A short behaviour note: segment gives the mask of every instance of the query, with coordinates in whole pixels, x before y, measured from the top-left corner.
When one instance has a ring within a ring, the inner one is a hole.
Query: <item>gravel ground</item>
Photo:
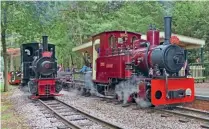
[[[16,89],[11,97],[9,98],[12,102],[16,108],[17,113],[18,113],[25,117],[25,119],[27,119],[26,123],[33,129],[55,129],[57,128],[53,127],[53,123],[50,122],[50,119],[47,119],[45,115],[39,110],[42,109],[38,107],[34,101],[28,99],[28,94],[23,92],[18,89]]]
[[[88,98],[78,95],[78,92],[73,91],[69,92],[65,91],[60,92],[65,95],[57,97],[59,99],[78,108],[87,112],[95,116],[123,127],[126,129],[201,129],[200,124],[201,123],[194,121],[196,120],[189,120],[189,122],[185,123],[179,122],[180,118],[176,116],[165,117],[161,117],[161,114],[153,112],[149,112],[151,111],[146,109],[135,110],[131,109],[135,106],[127,107],[125,108],[120,105],[115,105],[112,103],[107,103],[103,101],[102,101],[98,98],[88,97]],[[182,116],[181,119],[185,119]]]
[[[125,108],[121,107],[121,105],[115,105],[112,103],[107,103],[102,101],[98,98],[88,97],[88,98],[80,96],[77,92],[70,92],[62,91],[63,96],[57,97],[59,99],[63,101],[89,113],[95,116],[105,120],[124,127],[126,129],[194,129],[200,129],[200,123],[195,121],[196,120],[191,120],[187,123],[183,123],[179,122],[179,118],[174,116],[170,117],[161,117],[161,115],[157,113],[152,113],[147,110],[132,110],[133,106]],[[23,92],[18,89],[16,89],[10,98],[9,98],[16,108],[17,113],[23,115],[27,119],[26,123],[33,129],[55,129],[57,124],[62,124],[57,122],[56,118],[45,118],[48,116],[43,114],[43,108],[39,107],[35,102],[28,99],[28,94]]]

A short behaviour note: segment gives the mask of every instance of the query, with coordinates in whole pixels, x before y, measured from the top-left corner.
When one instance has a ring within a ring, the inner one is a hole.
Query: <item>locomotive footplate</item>
[[[186,96],[186,90],[180,89],[176,90],[174,90],[168,91],[168,95],[169,99],[183,98]]]

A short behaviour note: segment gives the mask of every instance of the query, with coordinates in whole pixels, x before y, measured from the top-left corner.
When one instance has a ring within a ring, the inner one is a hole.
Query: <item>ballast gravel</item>
[[[25,122],[31,127],[29,128],[36,129],[57,129],[57,126],[56,128],[55,124],[58,125],[58,124],[62,125],[63,124],[55,120],[57,119],[50,118],[46,118],[42,107],[38,106],[36,102],[29,99],[28,98],[29,94],[27,92],[23,92],[18,89],[15,89],[12,95],[9,99],[11,100],[15,107],[16,112],[22,116],[24,116]],[[51,119],[53,122],[50,122]],[[53,123],[54,121],[56,123]]]
[[[57,97],[57,98],[86,112],[90,114],[122,127],[125,129],[201,129],[200,122],[193,120],[189,120],[189,122],[184,123],[178,121],[184,117],[171,116],[165,117],[161,117],[160,113],[151,112],[146,109],[132,110],[136,106],[126,107],[125,108],[120,105],[116,105],[113,103],[108,103],[98,98],[90,97],[84,97],[79,95],[78,92],[74,91],[66,92],[68,91],[62,91],[63,96]],[[16,111],[25,118],[27,124],[33,129],[57,129],[57,126],[63,126],[63,123],[59,122],[56,118],[52,117],[47,118],[47,112],[45,112],[43,107],[38,106],[36,102],[28,99],[28,93],[23,92],[18,89],[16,89],[10,98],[9,98],[12,102],[16,108]],[[96,128],[94,129],[99,129],[100,127],[93,126]]]
[[[93,97],[86,97],[79,95],[77,91],[61,91],[62,96],[56,97],[56,98],[69,104],[94,116],[112,123],[121,127],[124,127],[124,129],[201,129],[200,125],[203,123],[198,122],[198,121],[187,118],[172,115],[167,117],[162,117],[161,113],[154,112],[149,110],[150,109],[144,109],[134,110],[132,109],[136,106],[132,105],[129,107],[122,107],[122,105],[116,105],[113,103],[108,103],[104,101],[101,101],[101,99]],[[182,119],[188,120],[190,121],[185,123],[178,121]]]

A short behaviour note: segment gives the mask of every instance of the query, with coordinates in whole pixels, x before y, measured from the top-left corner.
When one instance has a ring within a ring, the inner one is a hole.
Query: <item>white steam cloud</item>
[[[115,91],[118,96],[118,101],[123,101],[123,104],[127,104],[129,97],[134,94],[136,94],[138,95],[133,97],[135,101],[137,104],[137,106],[140,106],[142,108],[150,107],[151,105],[151,103],[150,102],[145,100],[145,98],[141,98],[138,94],[140,90],[139,89],[139,85],[140,81],[138,79],[137,81],[137,76],[132,76],[132,78],[126,81],[124,81],[122,82],[117,85],[116,86]]]
[[[129,97],[134,94],[136,94],[138,95],[133,97],[137,105],[138,106],[142,108],[150,107],[151,105],[151,103],[150,102],[145,100],[145,98],[141,98],[138,94],[139,92],[139,88],[140,80],[137,79],[140,78],[136,76],[132,76],[132,78],[126,81],[123,81],[116,85],[115,89],[115,93],[116,93],[118,97],[118,101],[123,102],[123,104],[127,104],[128,102]],[[92,81],[92,71],[89,71],[85,73],[83,77],[84,79],[85,86],[84,87],[88,90],[86,91],[90,90],[90,93],[93,95],[100,96],[98,97],[103,97],[105,96],[99,93],[98,92],[96,87]],[[78,91],[74,91],[77,92],[78,94]]]
[[[159,2],[163,5],[164,13],[165,16],[172,16],[172,14],[174,7],[173,9],[174,5],[174,1],[163,1],[165,0]]]

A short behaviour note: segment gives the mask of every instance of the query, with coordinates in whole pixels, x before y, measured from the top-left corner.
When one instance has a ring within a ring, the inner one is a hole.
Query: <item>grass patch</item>
[[[21,116],[16,112],[15,108],[10,100],[10,98],[9,98],[12,94],[13,92],[14,94],[14,89],[18,87],[9,86],[9,91],[7,92],[2,92],[1,95],[1,123],[2,123],[1,126],[2,129],[28,129],[29,127],[23,122],[24,118],[23,117],[25,116]]]
[[[0,87],[1,93],[5,93],[4,90],[4,83],[2,82],[0,82]],[[16,85],[9,85],[8,83],[8,90],[10,91],[16,87],[19,87]]]
[[[4,83],[2,82],[0,82],[0,89],[2,93],[4,89]]]
[[[12,117],[13,117],[12,113],[10,113],[2,115],[2,119],[0,120],[8,120]]]
[[[3,112],[7,110],[10,106],[11,105],[2,105],[1,108],[1,112]]]

